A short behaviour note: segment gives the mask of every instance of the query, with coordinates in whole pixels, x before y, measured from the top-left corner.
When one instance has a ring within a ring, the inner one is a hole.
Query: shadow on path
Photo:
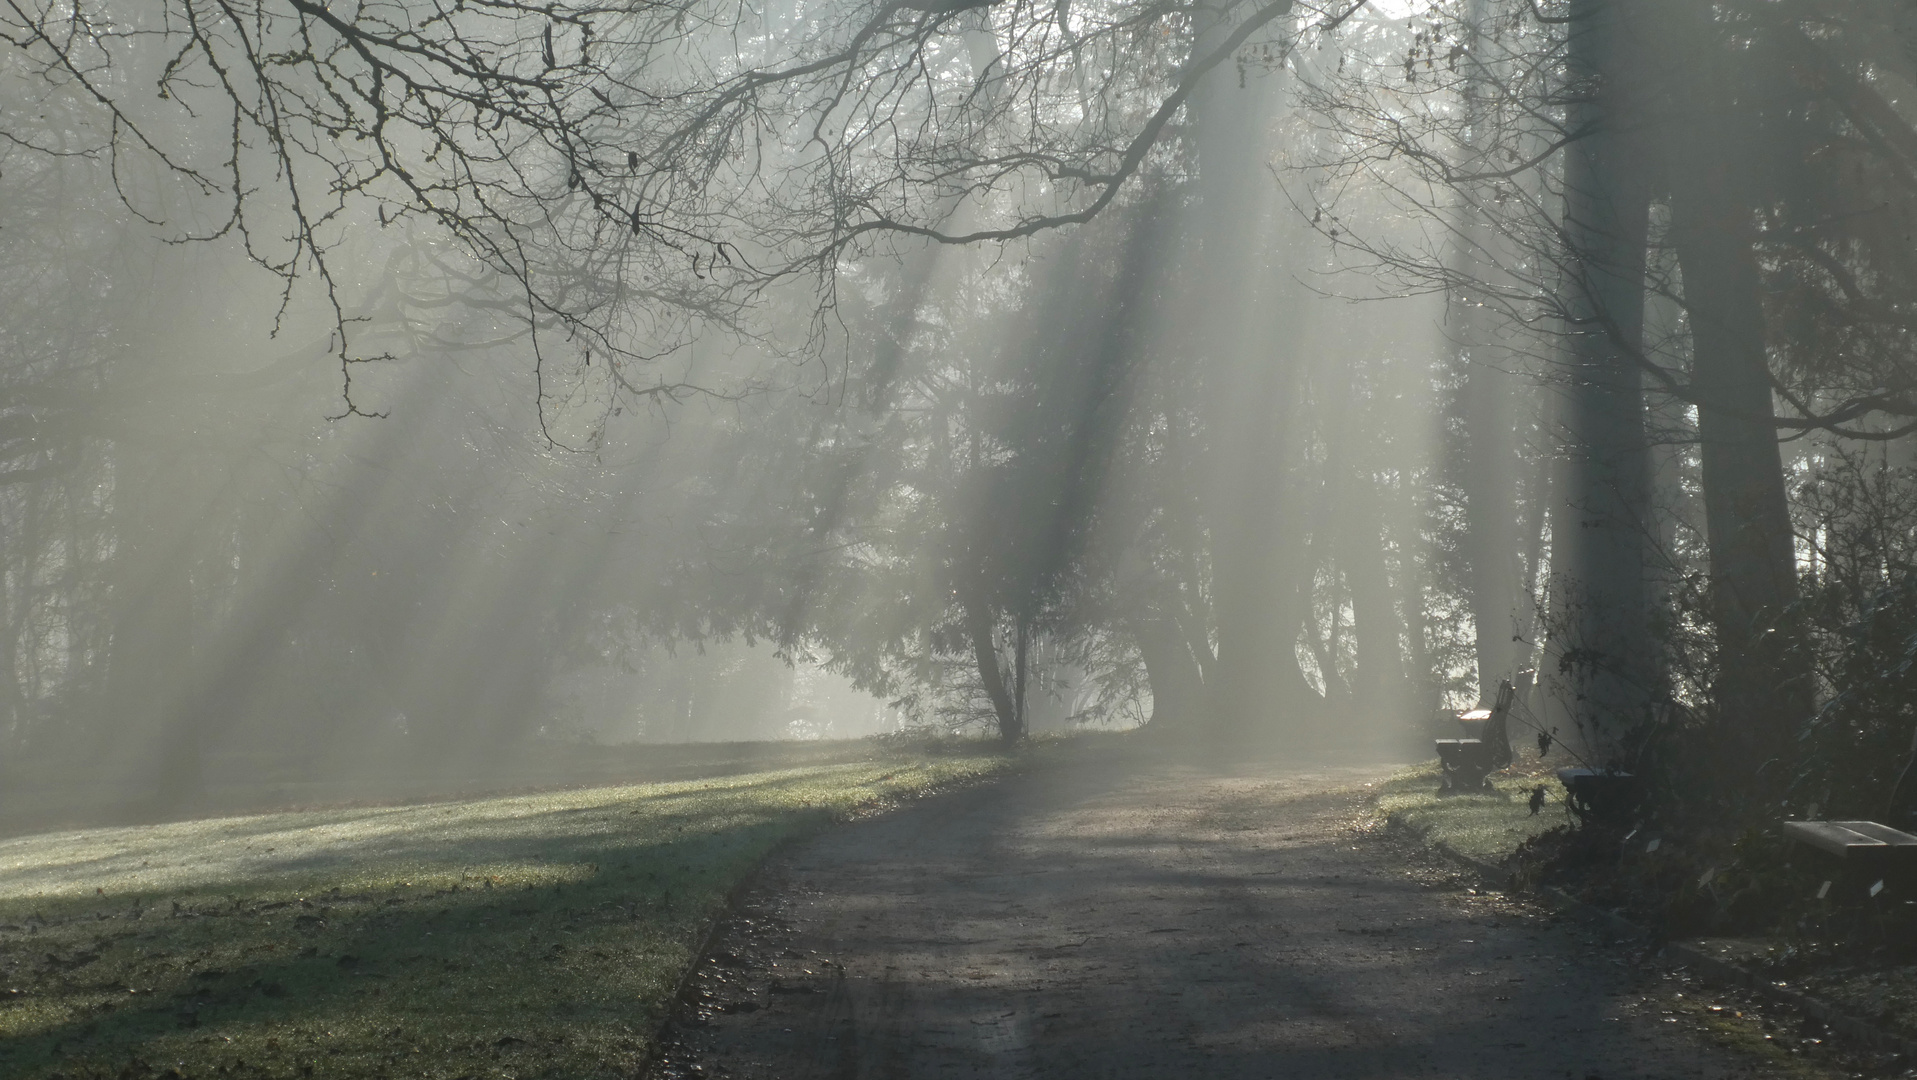
[[[1713,1048],[1663,1019],[1629,972],[1579,930],[1499,896],[1478,894],[1419,850],[1367,826],[1362,787],[1390,770],[1112,759],[1042,770],[945,802],[833,832],[775,859],[700,966],[661,1075],[757,1078],[1048,1077],[1506,1077],[1530,1079],[1765,1075],[1754,1062]]]

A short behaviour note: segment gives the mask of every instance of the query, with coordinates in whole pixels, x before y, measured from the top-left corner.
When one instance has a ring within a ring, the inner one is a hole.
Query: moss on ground
[[[932,756],[881,754],[871,760],[697,780],[405,807],[298,812],[0,841],[0,1074],[9,1077],[585,1077],[629,1075],[648,1058],[678,980],[725,898],[776,845],[862,810],[979,780],[1007,766],[1008,758],[982,750]]]
[[[1527,761],[1490,777],[1492,790],[1486,793],[1441,794],[1439,762],[1434,760],[1402,771],[1378,786],[1374,799],[1377,812],[1391,822],[1410,829],[1431,843],[1441,842],[1459,853],[1496,864],[1532,836],[1569,821],[1563,802],[1563,790],[1547,768]],[[1534,816],[1529,808],[1529,793],[1542,784],[1548,797],[1541,811]]]

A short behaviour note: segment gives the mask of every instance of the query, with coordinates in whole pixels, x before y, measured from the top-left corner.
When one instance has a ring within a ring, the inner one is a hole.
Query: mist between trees
[[[9,791],[66,786],[160,816],[192,811],[221,783],[481,770],[558,743],[849,735],[922,726],[1018,739],[1037,728],[1148,723],[1173,738],[1404,747],[1430,720],[1533,668],[1524,714],[1593,763],[1681,744],[1759,803],[1806,793],[1867,804],[1911,738],[1917,287],[1917,10],[1896,0],[1371,0],[1047,0],[549,2],[401,0],[8,0],[0,56],[0,719]]]

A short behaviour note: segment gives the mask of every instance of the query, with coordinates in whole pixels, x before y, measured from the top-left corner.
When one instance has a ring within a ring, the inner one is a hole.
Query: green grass
[[[727,896],[775,845],[852,814],[938,789],[975,782],[1004,767],[1009,759],[983,750],[940,756],[881,755],[867,761],[685,781],[415,806],[300,812],[27,837],[0,842],[0,1075],[14,1077],[216,1076],[446,1078],[629,1075],[647,1059],[679,978]]]
[[[1440,795],[1440,771],[1436,759],[1396,774],[1376,789],[1375,802],[1377,813],[1434,843],[1442,842],[1458,853],[1496,863],[1533,835],[1568,821],[1562,802],[1562,786],[1528,762],[1490,777],[1494,791],[1483,794]],[[1533,817],[1528,806],[1529,793],[1539,784],[1545,784],[1549,798],[1541,812]]]

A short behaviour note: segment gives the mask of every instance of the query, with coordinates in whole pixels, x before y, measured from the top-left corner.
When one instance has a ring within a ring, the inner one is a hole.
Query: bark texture
[[[1706,40],[1701,59],[1690,66],[1700,77],[1688,98],[1696,112],[1677,130],[1671,170],[1675,241],[1693,344],[1692,390],[1696,404],[1710,575],[1710,603],[1719,647],[1715,696],[1731,740],[1753,768],[1783,751],[1795,726],[1810,715],[1810,680],[1780,623],[1797,595],[1793,536],[1775,427],[1756,241],[1754,200],[1738,162],[1741,140],[1734,103],[1726,99],[1726,56]]]
[[[1620,733],[1645,716],[1656,692],[1645,567],[1648,513],[1649,461],[1639,367],[1650,187],[1641,129],[1643,110],[1635,98],[1645,53],[1631,31],[1644,26],[1641,0],[1572,0],[1567,58],[1572,140],[1566,151],[1562,232],[1565,251],[1566,337],[1562,364],[1565,383],[1566,507],[1555,530],[1567,622],[1561,662],[1574,688],[1574,723],[1587,748],[1600,760],[1615,754]]]

